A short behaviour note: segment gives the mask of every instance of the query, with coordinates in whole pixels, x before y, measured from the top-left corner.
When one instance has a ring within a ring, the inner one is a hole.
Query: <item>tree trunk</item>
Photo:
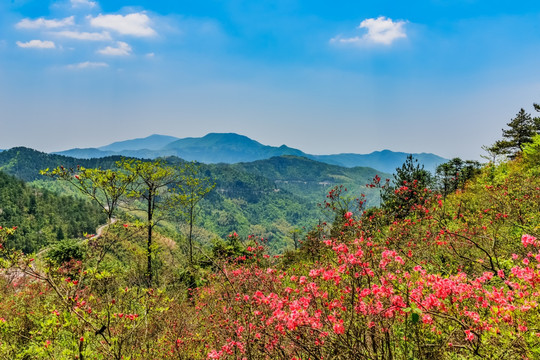
[[[147,230],[148,234],[147,243],[147,276],[148,286],[151,287],[152,285],[152,252],[151,248],[152,244],[152,234],[153,226],[152,222],[153,214],[153,209],[152,204],[153,198],[151,193],[149,190],[148,201],[148,226]]]
[[[190,263],[192,266],[193,262],[193,248],[192,250],[193,244],[192,244],[193,224],[194,208],[193,204],[190,208],[190,212],[189,229],[189,253]]]

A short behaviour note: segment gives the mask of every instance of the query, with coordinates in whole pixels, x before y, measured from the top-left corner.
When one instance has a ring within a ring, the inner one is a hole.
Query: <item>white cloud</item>
[[[70,0],[72,5],[72,7],[88,7],[93,8],[97,6],[97,2],[93,1],[85,0]]]
[[[121,34],[142,37],[149,37],[157,34],[155,30],[150,26],[151,20],[146,14],[141,12],[142,13],[134,13],[126,15],[99,15],[95,18],[89,17],[92,26],[116,31]]]
[[[49,28],[49,29],[53,28],[57,28],[74,25],[74,16],[70,16],[63,19],[56,19],[48,20],[44,18],[40,18],[33,20],[26,18],[22,20],[16,24],[16,28],[27,29]]]
[[[93,62],[87,61],[85,62],[78,63],[76,64],[68,65],[67,68],[72,69],[79,69],[98,68],[104,68],[110,66],[106,63],[102,62]]]
[[[145,56],[148,58],[153,58],[155,57],[155,53],[151,52],[152,53],[147,53]]]
[[[80,40],[95,41],[108,41],[112,39],[109,33],[104,31],[102,32],[88,32],[68,31],[60,31],[53,34],[63,37]]]
[[[25,42],[25,43],[18,41],[16,43],[18,47],[25,48],[31,48],[48,49],[52,49],[56,48],[56,46],[54,42],[50,41],[34,40],[30,40],[32,41]]]
[[[116,56],[127,56],[131,54],[132,50],[131,46],[128,44],[124,42],[120,41],[117,42],[117,47],[106,46],[104,49],[98,50],[98,53],[105,55]]]
[[[407,37],[404,27],[407,21],[393,21],[392,19],[381,16],[377,18],[371,18],[363,20],[358,27],[358,29],[367,29],[367,33],[360,37],[359,36],[347,38],[343,38],[339,36],[330,40],[334,43],[355,44],[359,45],[364,44],[374,44],[391,45],[395,40]]]

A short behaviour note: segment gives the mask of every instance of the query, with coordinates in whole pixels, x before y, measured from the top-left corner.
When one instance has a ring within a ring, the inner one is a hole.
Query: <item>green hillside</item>
[[[0,225],[7,227],[18,227],[18,230],[7,245],[28,252],[36,251],[45,246],[60,240],[67,238],[81,237],[85,232],[91,234],[95,232],[98,225],[105,223],[106,218],[97,207],[90,204],[86,201],[69,196],[64,196],[31,186],[16,178],[0,171]]]
[[[253,234],[266,239],[275,253],[292,246],[291,232],[295,229],[310,228],[322,220],[329,220],[317,205],[325,199],[326,194],[333,186],[342,185],[348,188],[350,197],[358,197],[365,192],[368,205],[379,205],[379,193],[373,189],[367,189],[365,185],[377,174],[383,178],[391,176],[369,168],[345,168],[295,156],[282,156],[250,163],[230,164],[200,164],[201,174],[214,180],[217,186],[201,203],[201,208],[196,226],[198,240],[204,244],[208,244],[215,238],[225,239],[231,232],[236,232],[242,236]],[[47,154],[26,148],[14,148],[0,154],[0,170],[18,177],[43,190],[83,198],[78,191],[65,182],[59,182],[40,175],[39,171],[45,168],[53,169],[58,166],[75,169],[78,165],[88,168],[113,168],[120,157],[108,157],[96,159],[79,159],[58,155]],[[162,223],[168,233],[182,231],[183,223],[172,219]],[[168,157],[165,161],[174,166],[184,163],[182,159],[175,157]]]
[[[249,163],[232,164],[232,166],[250,173],[262,176],[274,182],[277,188],[293,193],[315,202],[321,202],[331,187],[343,185],[347,188],[350,195],[358,197],[362,193],[366,195],[368,200],[368,206],[378,205],[379,199],[377,190],[366,188],[366,184],[370,183],[376,174],[383,178],[391,178],[391,175],[371,168],[361,167],[348,168],[324,163],[297,156],[283,156]]]

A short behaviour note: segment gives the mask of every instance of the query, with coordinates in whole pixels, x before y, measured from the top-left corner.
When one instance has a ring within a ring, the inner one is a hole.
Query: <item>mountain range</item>
[[[160,157],[175,156],[190,161],[196,161],[209,164],[216,163],[226,163],[230,164],[268,159],[278,156],[292,155],[343,167],[370,167],[386,173],[393,173],[397,167],[402,165],[409,154],[402,152],[396,152],[388,150],[376,151],[369,154],[361,154],[347,153],[327,155],[318,155],[308,154],[300,150],[283,145],[276,147],[262,144],[248,137],[234,133],[211,133],[199,138],[192,137],[182,138],[155,134],[147,137],[121,141],[97,148],[76,148],[54,153],[81,159],[101,158],[116,155],[150,159]],[[411,154],[428,170],[433,172],[438,165],[448,160],[431,153]]]

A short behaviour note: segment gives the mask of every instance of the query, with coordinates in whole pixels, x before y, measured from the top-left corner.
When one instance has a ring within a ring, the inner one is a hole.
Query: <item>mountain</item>
[[[171,150],[175,152],[175,155],[189,161],[194,160],[205,163],[230,163],[247,162],[270,158],[274,156],[288,155],[307,156],[302,151],[285,146],[275,147],[264,145],[245,136],[232,133],[211,133],[201,138],[190,138],[180,139],[165,146],[163,150]]]
[[[76,148],[53,153],[59,155],[63,155],[83,159],[100,158],[117,155],[139,158],[154,158],[175,155],[175,151],[163,151],[162,149],[168,144],[177,140],[177,137],[154,134],[144,138],[140,138],[116,142],[108,145],[95,148]]]
[[[232,163],[249,162],[271,158],[276,156],[293,155],[344,167],[369,167],[377,169],[382,172],[392,173],[403,164],[408,154],[403,152],[394,152],[389,150],[377,151],[367,154],[355,154],[351,153],[328,155],[312,155],[285,145],[277,147],[265,145],[245,136],[233,133],[211,133],[201,138],[178,138],[161,135],[154,135],[144,138],[122,141],[98,148],[74,149],[58,152],[56,154],[89,159],[118,155],[139,158],[153,158],[171,156],[176,156],[189,161],[193,160],[204,163]],[[428,170],[434,172],[437,165],[448,161],[440,156],[428,153],[412,154]]]
[[[409,154],[402,152],[395,152],[388,150],[384,150],[380,151],[376,151],[369,154],[356,154],[348,153],[332,155],[310,155],[310,158],[327,163],[347,167],[361,166],[374,168],[385,172],[392,173],[405,162],[406,158]],[[418,160],[420,164],[424,165],[425,169],[434,172],[437,166],[447,161],[448,160],[431,153],[417,153],[412,155]]]
[[[144,149],[151,150],[159,150],[166,146],[166,145],[179,139],[177,137],[162,135],[154,134],[144,138],[139,138],[128,140],[116,142],[105,146],[99,147],[98,150],[104,151],[108,151],[117,152],[127,150],[140,150]]]
[[[118,153],[113,151],[103,151],[96,148],[76,148],[67,150],[53,153],[52,154],[65,156],[77,158],[82,159],[101,158],[111,156]]]

